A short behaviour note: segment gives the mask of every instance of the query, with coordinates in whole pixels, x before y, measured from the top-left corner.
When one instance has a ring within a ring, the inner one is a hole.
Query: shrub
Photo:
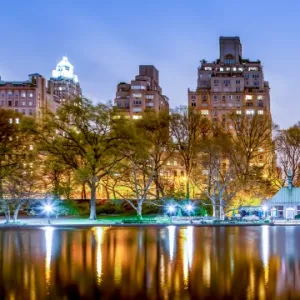
[[[295,214],[295,219],[300,219],[300,214],[296,215]]]

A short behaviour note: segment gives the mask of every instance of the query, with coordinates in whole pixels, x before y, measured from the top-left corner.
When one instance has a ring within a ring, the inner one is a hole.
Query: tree
[[[130,133],[129,142],[127,146],[123,148],[124,160],[117,165],[116,165],[110,178],[107,182],[108,188],[117,196],[131,205],[131,206],[137,213],[138,218],[142,218],[142,211],[144,203],[149,199],[151,186],[155,177],[155,156],[152,152],[152,143],[146,135],[140,135],[139,124],[134,121],[128,121],[127,131]]]
[[[109,106],[102,104],[93,105],[89,100],[83,99],[77,99],[65,105],[56,114],[48,113],[39,134],[41,145],[41,149],[47,153],[55,156],[59,161],[72,169],[80,180],[88,184],[91,193],[90,202],[90,219],[96,219],[96,191],[101,179],[110,172],[117,162],[121,160],[119,148],[121,148],[124,135],[122,130],[122,126],[118,126],[122,120],[116,120],[111,118],[111,109]]]
[[[278,161],[281,168],[284,181],[288,178],[288,172],[291,171],[292,173],[292,180],[294,185],[299,185],[300,181],[300,123],[298,123],[286,130],[279,130],[275,137],[275,145]]]
[[[169,130],[169,114],[165,112],[155,113],[157,112],[149,111],[145,112],[142,119],[136,121],[137,133],[138,135],[142,135],[148,144],[149,150],[148,152],[151,160],[153,163],[154,172],[154,176],[153,180],[155,185],[155,198],[158,199],[162,196],[164,196],[164,192],[163,185],[160,174],[162,169],[166,164],[168,160],[172,155],[174,150],[173,143],[171,142]]]
[[[7,223],[10,221],[11,204],[8,200],[7,190],[5,190],[5,184],[12,180],[12,176],[16,176],[23,169],[23,165],[31,159],[33,159],[31,153],[34,147],[33,142],[33,129],[35,125],[34,120],[31,118],[24,117],[24,116],[11,110],[4,110],[0,109],[0,208],[5,214]]]
[[[171,117],[171,129],[172,135],[174,139],[174,143],[177,145],[176,149],[176,153],[180,157],[181,161],[185,168],[186,176],[186,198],[189,199],[190,197],[190,182],[193,170],[196,168],[196,164],[197,158],[201,149],[201,143],[206,140],[210,133],[210,124],[207,118],[202,116],[197,112],[195,110],[184,107],[180,107],[175,110]]]

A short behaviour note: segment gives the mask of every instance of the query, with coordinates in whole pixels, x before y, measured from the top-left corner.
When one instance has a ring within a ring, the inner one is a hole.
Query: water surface
[[[49,227],[42,229],[0,230],[0,299],[38,299],[181,299],[300,299],[300,227],[272,227],[268,226],[258,227],[96,227],[92,229],[56,229]]]

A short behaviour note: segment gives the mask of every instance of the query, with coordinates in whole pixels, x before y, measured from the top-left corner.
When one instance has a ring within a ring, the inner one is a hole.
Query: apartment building
[[[261,114],[270,114],[270,90],[269,83],[264,80],[264,76],[262,64],[258,59],[254,61],[243,58],[242,51],[242,45],[239,37],[220,37],[219,41],[220,47],[220,56],[216,61],[210,62],[202,60],[198,71],[197,90],[188,90],[188,102],[189,106],[197,110],[203,115],[210,117],[214,121],[221,121],[224,126],[231,127],[230,122],[228,122],[228,113],[244,114],[248,115]]]
[[[114,101],[114,105],[118,111],[123,113],[129,116],[133,119],[138,119],[142,117],[142,113],[147,109],[157,111],[155,112],[165,111],[169,111],[169,101],[168,97],[162,94],[162,89],[159,84],[159,71],[152,65],[139,65],[139,73],[131,83],[121,82],[117,85],[116,97]]]
[[[36,73],[34,74],[30,74],[28,80],[22,81],[4,81],[0,79],[0,108],[5,109],[10,109],[23,114],[23,115],[41,118],[46,111],[49,110],[55,112],[60,105],[59,100],[54,93],[52,85],[48,81],[48,86],[46,80],[41,74]]]

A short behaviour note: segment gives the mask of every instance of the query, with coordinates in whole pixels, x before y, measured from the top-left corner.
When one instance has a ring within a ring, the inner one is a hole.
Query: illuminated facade
[[[38,73],[29,75],[29,79],[25,81],[6,81],[0,80],[0,108],[5,109],[10,109],[23,114],[23,115],[41,118],[43,114],[47,110],[55,112],[59,106],[59,101],[58,97],[54,94],[52,82],[48,82],[48,86],[45,78]]]
[[[64,56],[61,61],[57,64],[56,69],[52,71],[52,75],[51,79],[50,79],[53,85],[54,94],[58,97],[61,103],[63,103],[68,100],[72,100],[82,96],[82,93],[79,82],[78,77],[74,72],[74,66],[71,64],[66,56]]]
[[[139,73],[131,83],[120,82],[117,87],[116,97],[114,101],[114,104],[117,109],[122,112],[134,119],[138,119],[141,118],[142,114],[146,109],[153,110],[157,112],[164,111],[169,111],[169,100],[166,96],[162,94],[162,89],[159,85],[159,73],[157,69],[152,65],[139,65]]]
[[[214,62],[201,61],[201,65],[198,70],[197,90],[188,90],[188,106],[195,109],[212,120],[221,122],[224,128],[233,129],[227,114],[231,113],[235,113],[239,115],[245,114],[250,116],[256,114],[262,115],[266,114],[270,115],[270,90],[269,83],[264,80],[264,76],[262,64],[259,60],[253,61],[243,58],[242,53],[242,47],[239,37],[220,37],[220,57]]]

